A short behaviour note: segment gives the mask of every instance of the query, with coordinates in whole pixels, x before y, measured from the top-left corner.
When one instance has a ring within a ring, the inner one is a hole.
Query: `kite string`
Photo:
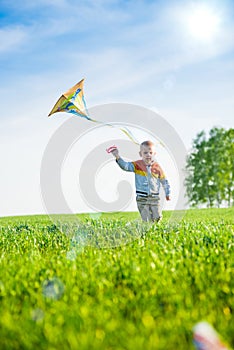
[[[89,117],[90,118],[89,120],[105,126],[109,126],[109,127],[117,129],[123,132],[131,141],[137,145],[140,145],[140,143],[137,139],[128,128],[124,127],[119,127],[115,125],[105,122],[101,122],[97,120],[93,119]]]

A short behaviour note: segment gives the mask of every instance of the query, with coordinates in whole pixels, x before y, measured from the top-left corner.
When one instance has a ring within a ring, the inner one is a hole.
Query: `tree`
[[[234,183],[234,129],[224,130],[226,129],[215,127],[210,130],[208,139],[204,130],[198,134],[193,142],[192,149],[187,158],[186,168],[187,174],[185,182],[186,187],[186,191],[189,201],[192,206],[197,206],[200,204],[206,205],[209,207],[219,206],[225,203],[229,206],[233,205]]]

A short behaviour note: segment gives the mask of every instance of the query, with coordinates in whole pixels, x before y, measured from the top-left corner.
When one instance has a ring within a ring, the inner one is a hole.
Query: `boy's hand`
[[[166,200],[169,201],[170,200],[170,196],[166,196]]]
[[[119,159],[120,158],[119,153],[119,152],[116,146],[113,146],[109,147],[107,150],[106,148],[107,153],[112,153],[113,156],[117,159]]]
[[[111,146],[108,148],[106,150],[107,153],[112,153],[113,151],[117,149],[118,148],[114,145],[112,146]]]
[[[119,159],[120,158],[118,149],[116,149],[111,152],[113,156],[117,159]]]

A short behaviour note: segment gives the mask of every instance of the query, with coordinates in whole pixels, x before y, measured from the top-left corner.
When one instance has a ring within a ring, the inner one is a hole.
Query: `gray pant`
[[[137,202],[137,206],[140,213],[141,217],[143,221],[158,221],[160,220],[162,216],[159,202],[160,198],[159,196],[153,197],[143,197],[137,196],[136,200]]]

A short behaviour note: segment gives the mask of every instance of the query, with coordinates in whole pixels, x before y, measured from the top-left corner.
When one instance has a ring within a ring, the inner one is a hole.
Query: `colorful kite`
[[[111,124],[101,122],[91,118],[89,115],[86,105],[83,93],[83,89],[84,79],[83,79],[75,85],[61,96],[51,111],[48,116],[50,116],[55,113],[58,112],[66,112],[71,113],[77,116],[82,117],[90,121],[98,123],[112,127],[115,127],[119,129],[127,135],[130,139],[130,140],[139,145],[139,143],[130,131],[125,127],[117,127]]]

